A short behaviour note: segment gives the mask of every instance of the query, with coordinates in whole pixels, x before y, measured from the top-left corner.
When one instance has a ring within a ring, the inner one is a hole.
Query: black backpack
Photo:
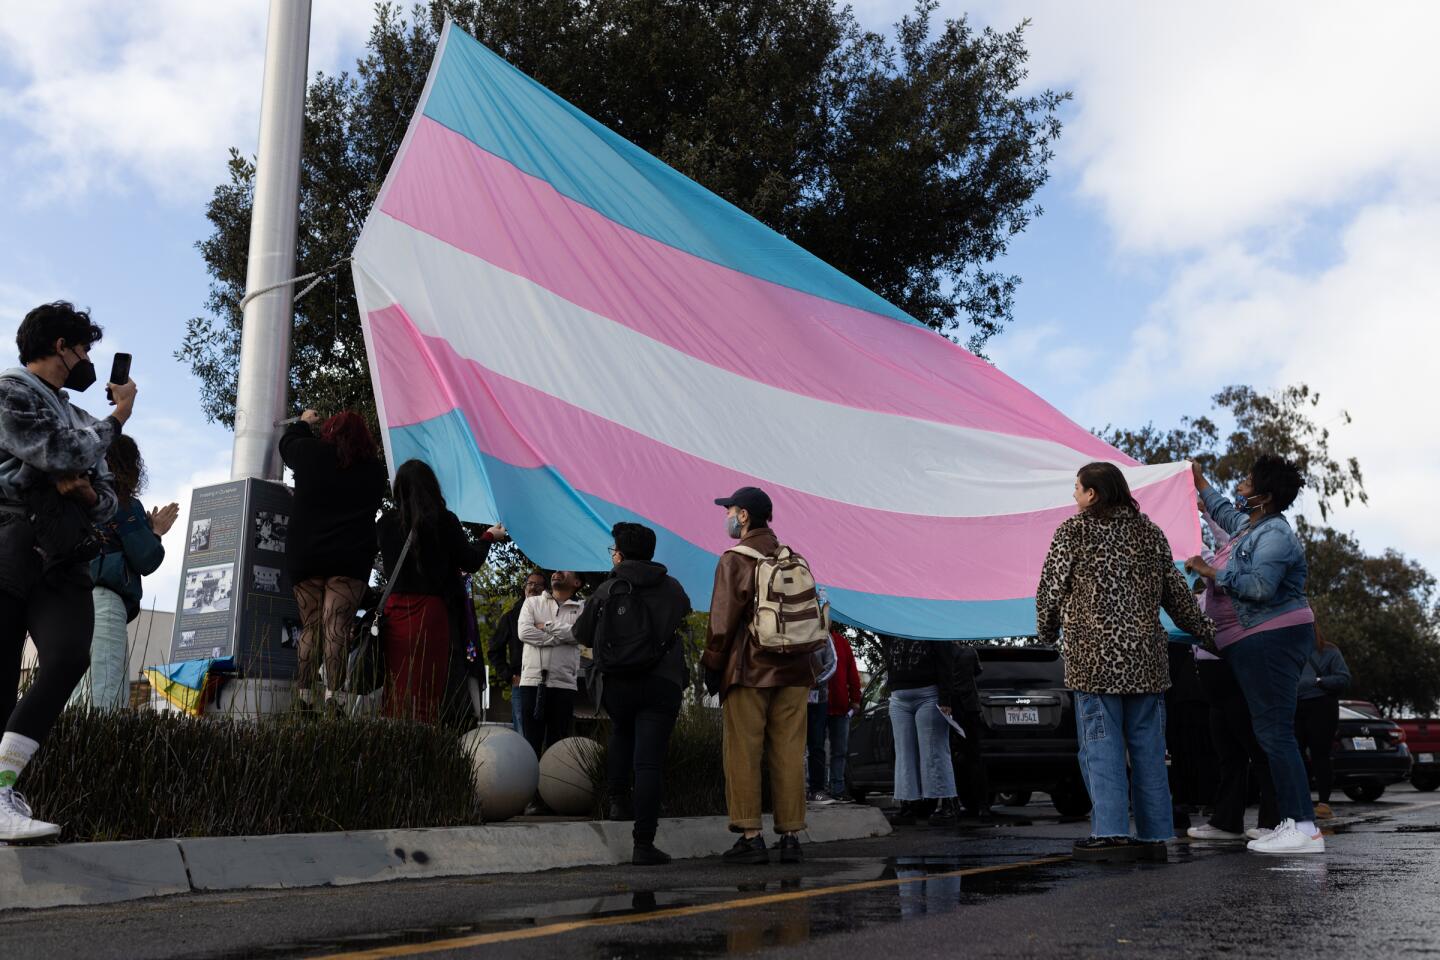
[[[594,647],[596,669],[603,673],[646,673],[661,661],[670,648],[675,637],[658,638],[648,607],[628,580],[616,577],[598,610]]]

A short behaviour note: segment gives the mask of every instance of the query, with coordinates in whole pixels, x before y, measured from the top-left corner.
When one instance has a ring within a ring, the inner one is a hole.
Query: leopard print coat
[[[1104,518],[1081,512],[1063,522],[1054,535],[1037,591],[1037,628],[1041,643],[1062,642],[1067,688],[1084,692],[1119,695],[1163,692],[1170,687],[1166,635],[1158,613],[1163,606],[1180,629],[1201,639],[1214,639],[1214,624],[1202,613],[1181,572],[1175,567],[1167,538],[1156,524],[1139,512],[1125,507]]]

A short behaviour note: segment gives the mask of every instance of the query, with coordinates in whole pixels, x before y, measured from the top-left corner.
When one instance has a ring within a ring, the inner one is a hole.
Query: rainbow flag
[[[465,520],[504,520],[526,554],[547,568],[606,569],[613,522],[643,522],[658,531],[658,554],[701,609],[708,606],[716,557],[732,543],[713,499],[754,483],[774,498],[776,535],[807,557],[843,623],[916,638],[979,638],[1034,633],[1034,589],[1053,530],[1074,508],[1070,493],[1076,468],[1098,458],[1122,464],[1144,510],[1167,531],[1177,559],[1200,551],[1199,529],[1188,465],[1139,466],[989,364],[920,325],[894,306],[570,105],[452,25],[446,25],[416,114],[354,251],[353,269],[389,463],[421,458],[436,470],[452,508]]]

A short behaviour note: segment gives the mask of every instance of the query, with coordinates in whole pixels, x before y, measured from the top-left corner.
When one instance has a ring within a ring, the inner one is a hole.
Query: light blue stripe
[[[549,182],[558,192],[641,234],[714,263],[836,302],[911,323],[916,321],[881,297],[605,127],[524,74],[459,29],[449,27],[443,57],[423,107],[423,114],[531,175]]]
[[[419,424],[388,430],[396,465],[414,457],[434,467],[450,507],[465,521],[493,522],[500,517],[495,502],[508,505],[503,518],[529,558],[547,569],[601,570],[609,566],[610,526],[621,521],[642,523],[657,531],[657,561],[664,563],[685,588],[695,609],[708,609],[717,556],[637,513],[575,489],[553,468],[520,468],[477,451],[462,414],[457,411]],[[1035,634],[1034,599],[990,601],[948,601],[896,597],[835,588],[827,588],[836,619],[864,629],[919,639],[975,639]],[[723,520],[717,508],[715,522]]]

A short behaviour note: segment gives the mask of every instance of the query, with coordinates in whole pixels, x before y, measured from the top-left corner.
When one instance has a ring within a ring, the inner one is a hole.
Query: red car
[[[1410,778],[1413,786],[1420,791],[1432,791],[1440,787],[1440,719],[1432,718],[1408,719],[1392,718],[1406,734],[1406,741],[1414,760]]]

